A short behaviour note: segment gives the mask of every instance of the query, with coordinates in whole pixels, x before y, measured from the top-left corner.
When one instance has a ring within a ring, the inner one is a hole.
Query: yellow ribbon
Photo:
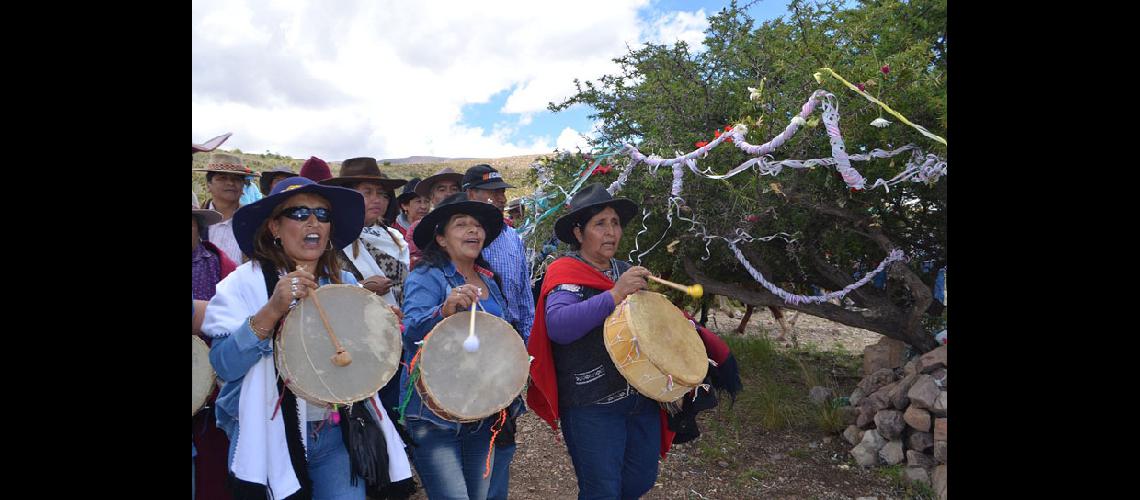
[[[886,111],[897,118],[902,122],[914,128],[924,135],[947,146],[947,141],[943,138],[930,132],[922,126],[914,124],[905,117],[874,97],[861,90],[856,86],[846,80],[831,69],[831,68],[825,67],[819,71],[825,71],[851,89],[865,98],[881,107]],[[820,73],[814,73],[817,81],[821,80]]]

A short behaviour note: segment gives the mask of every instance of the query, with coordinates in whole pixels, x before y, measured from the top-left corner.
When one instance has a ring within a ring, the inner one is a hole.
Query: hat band
[[[252,171],[244,166],[227,163],[211,163],[206,166],[207,169],[212,169],[248,173]]]

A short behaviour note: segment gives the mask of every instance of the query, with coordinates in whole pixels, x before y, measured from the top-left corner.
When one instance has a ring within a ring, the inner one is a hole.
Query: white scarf
[[[279,410],[271,421],[279,395],[276,384],[277,376],[272,355],[265,355],[242,378],[239,398],[238,433],[233,459],[228,468],[238,479],[268,486],[275,497],[284,498],[299,490],[301,486],[294,472],[288,451],[283,416]],[[264,276],[257,261],[250,261],[239,266],[217,285],[215,295],[207,306],[202,331],[212,338],[221,339],[240,329],[268,300]],[[307,451],[307,433],[305,429],[307,406],[303,399],[297,398],[298,421],[301,426],[302,442]]]
[[[277,389],[277,374],[271,354],[262,357],[244,376],[239,394],[238,435],[233,459],[228,467],[238,479],[268,486],[274,497],[285,498],[302,488],[293,470],[288,450],[283,417],[280,410],[273,415],[279,396]],[[237,330],[268,301],[264,276],[257,261],[250,261],[239,266],[217,285],[217,292],[208,305],[201,330],[215,340],[222,338]],[[380,427],[386,439],[389,462],[389,478],[393,482],[411,477],[411,469],[404,450],[404,443],[386,414],[379,415]],[[296,400],[302,443],[307,451],[307,437],[306,426],[307,403],[299,396]],[[377,408],[383,407],[378,395],[374,394],[372,399]]]

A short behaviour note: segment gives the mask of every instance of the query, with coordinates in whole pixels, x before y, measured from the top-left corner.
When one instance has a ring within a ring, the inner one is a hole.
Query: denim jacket
[[[408,276],[405,282],[403,310],[404,316],[403,353],[404,367],[408,366],[412,358],[420,347],[419,342],[443,319],[440,311],[443,303],[453,288],[466,284],[466,280],[450,261],[442,267],[430,266],[427,262],[421,262]],[[423,404],[418,392],[412,387],[409,401],[405,410],[405,418],[425,420],[445,429],[460,431],[464,424],[447,420],[440,417]],[[502,317],[506,304],[501,291],[493,279],[483,270],[476,268],[484,274],[490,298],[499,306],[499,316]],[[401,393],[400,402],[407,395],[410,374],[407,369],[402,368],[400,381]],[[498,416],[493,415],[471,425],[491,425]]]

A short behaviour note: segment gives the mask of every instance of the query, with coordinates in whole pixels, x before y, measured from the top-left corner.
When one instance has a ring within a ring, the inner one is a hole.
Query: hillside
[[[445,167],[449,167],[459,172],[465,171],[468,167],[481,163],[487,163],[498,169],[507,182],[518,187],[506,190],[508,199],[530,194],[534,190],[534,186],[527,186],[527,174],[533,161],[545,155],[535,154],[498,158],[444,159],[435,157],[417,156],[393,160],[381,160],[381,170],[390,177],[405,179],[416,177],[424,178]],[[295,172],[299,172],[301,166],[307,158],[298,159],[272,154],[250,154],[220,149],[219,151],[240,156],[248,167],[256,171],[265,171],[280,165],[288,166]],[[205,185],[205,173],[193,172],[192,187],[203,201],[207,196]],[[192,168],[204,168],[210,154],[197,154],[193,156]],[[341,162],[325,159],[329,164],[334,176],[338,174]],[[404,160],[418,162],[414,163],[395,163]],[[383,165],[383,161],[388,161],[392,164]]]

